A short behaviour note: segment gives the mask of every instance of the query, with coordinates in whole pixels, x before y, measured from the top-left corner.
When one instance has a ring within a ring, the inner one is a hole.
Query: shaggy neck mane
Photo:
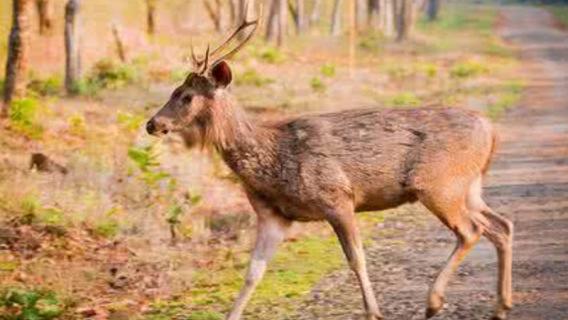
[[[221,91],[216,91],[214,99],[217,102],[208,109],[209,116],[207,122],[204,126],[204,141],[214,146],[221,154],[226,163],[239,175],[246,180],[262,167],[269,167],[274,164],[275,156],[275,144],[276,130],[272,130],[268,127],[256,125],[249,121],[244,110],[238,106],[232,98],[225,92]]]
[[[226,93],[221,91],[217,91],[214,98],[216,102],[208,108],[208,117],[207,122],[204,127],[204,142],[211,144],[219,150],[231,149],[244,142],[249,142],[254,136],[255,128],[249,121],[244,111],[236,105],[232,98]]]

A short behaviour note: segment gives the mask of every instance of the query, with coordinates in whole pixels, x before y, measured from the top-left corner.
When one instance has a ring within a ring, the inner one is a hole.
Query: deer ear
[[[211,77],[216,87],[226,87],[231,83],[232,79],[232,73],[228,63],[224,61],[220,61],[214,65],[211,69]]]

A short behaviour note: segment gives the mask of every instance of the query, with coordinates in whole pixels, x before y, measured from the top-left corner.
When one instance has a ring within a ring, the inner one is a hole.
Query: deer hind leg
[[[283,241],[286,231],[291,224],[291,222],[277,215],[273,208],[259,199],[252,195],[249,196],[250,201],[257,214],[258,219],[257,226],[257,236],[248,271],[245,279],[245,283],[238,296],[229,315],[227,317],[228,320],[239,320],[256,287],[261,280],[266,270],[268,263],[276,251],[279,244]]]
[[[430,192],[419,192],[419,200],[442,221],[447,227],[453,231],[457,239],[456,247],[451,254],[446,263],[437,276],[429,291],[427,303],[426,318],[429,318],[435,315],[443,308],[445,289],[451,277],[463,260],[479,240],[483,232],[481,227],[470,215],[465,203],[466,189],[463,193],[454,185],[452,189],[437,190]]]
[[[492,319],[497,319],[501,320],[506,318],[508,310],[512,308],[512,254],[513,232],[513,225],[511,221],[494,212],[483,200],[481,196],[481,178],[477,178],[472,185],[468,197],[468,206],[472,212],[476,215],[477,219],[483,226],[484,231],[483,234],[495,247],[498,259],[498,280],[497,287],[498,299],[495,313]]]
[[[357,226],[352,205],[350,209],[331,209],[326,212],[326,219],[332,226],[337,235],[349,265],[356,275],[362,292],[364,304],[368,320],[381,320],[383,317],[379,309],[371,283],[369,279],[366,267],[365,255]]]

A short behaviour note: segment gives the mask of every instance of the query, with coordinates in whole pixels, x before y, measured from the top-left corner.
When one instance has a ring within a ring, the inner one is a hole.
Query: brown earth
[[[509,6],[501,8],[502,20],[499,34],[518,48],[523,60],[528,82],[521,105],[505,115],[499,123],[502,141],[496,160],[486,180],[485,198],[495,210],[511,218],[515,224],[514,261],[514,307],[510,315],[510,319],[568,319],[568,32],[558,29],[550,14],[541,8]],[[387,319],[424,319],[426,291],[452,249],[454,241],[453,235],[420,206],[408,206],[403,208],[378,227],[374,242],[366,248],[370,273],[383,313]],[[490,317],[495,299],[496,259],[492,246],[484,239],[461,266],[447,290],[445,311],[433,319],[486,319]],[[354,277],[349,270],[342,270],[323,279],[299,306],[296,313],[284,319],[362,319],[362,301]]]

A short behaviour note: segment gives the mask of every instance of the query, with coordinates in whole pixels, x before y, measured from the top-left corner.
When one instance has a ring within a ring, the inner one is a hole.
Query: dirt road
[[[490,205],[497,211],[513,219],[516,229],[514,249],[514,293],[515,305],[510,315],[510,319],[568,319],[568,33],[555,27],[551,16],[542,9],[527,7],[503,7],[500,31],[504,38],[520,48],[529,80],[521,106],[509,112],[500,122],[502,144],[486,183],[485,196]],[[386,319],[423,319],[427,288],[453,248],[454,238],[437,220],[418,206],[403,209],[412,213],[401,213],[390,219],[377,229],[376,241],[367,250],[370,274]],[[492,247],[485,239],[465,261],[448,289],[446,309],[434,319],[485,319],[490,317],[494,305],[496,274],[496,258]],[[289,319],[362,319],[360,295],[354,278],[349,271],[345,270],[333,274],[322,281]]]

